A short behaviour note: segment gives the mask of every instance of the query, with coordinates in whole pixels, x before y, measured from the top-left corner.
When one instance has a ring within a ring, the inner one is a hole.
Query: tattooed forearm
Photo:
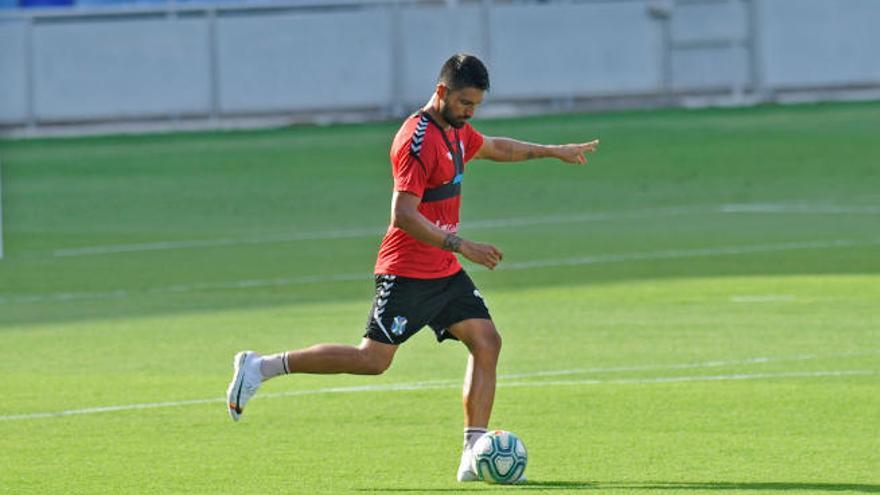
[[[493,158],[499,161],[516,161],[515,150],[512,140],[506,139],[497,139],[496,144],[496,149],[498,152]]]
[[[547,150],[546,146],[516,140],[507,138],[495,138],[494,146],[495,152],[491,158],[497,161],[518,161],[529,160],[546,156]]]
[[[459,252],[462,240],[459,236],[450,233],[445,236],[443,243],[443,249],[454,252]]]

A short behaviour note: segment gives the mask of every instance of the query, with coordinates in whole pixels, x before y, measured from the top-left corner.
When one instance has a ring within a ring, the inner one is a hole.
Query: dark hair
[[[458,53],[449,58],[443,65],[437,82],[444,84],[451,90],[457,90],[470,87],[479,89],[484,91],[488,91],[490,86],[488,72],[486,66],[476,56],[463,53]]]

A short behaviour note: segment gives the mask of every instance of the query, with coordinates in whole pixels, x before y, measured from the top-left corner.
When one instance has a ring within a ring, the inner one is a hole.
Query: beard
[[[448,106],[441,111],[441,115],[444,121],[445,121],[453,127],[457,129],[460,129],[464,127],[467,121],[467,117],[459,118],[452,114]]]

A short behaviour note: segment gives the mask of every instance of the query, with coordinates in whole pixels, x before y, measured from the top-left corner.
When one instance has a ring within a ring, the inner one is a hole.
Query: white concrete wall
[[[493,96],[509,99],[522,98],[565,97],[653,92],[657,91],[661,82],[661,60],[662,50],[659,25],[647,16],[647,2],[623,2],[619,3],[597,3],[499,6],[493,10],[490,18],[492,78],[496,81]]]
[[[198,19],[123,20],[38,24],[34,26],[34,86],[36,118],[41,121],[196,114],[206,112],[209,107],[208,35],[206,23]]]
[[[478,55],[489,65],[493,100],[522,100],[650,93],[658,90],[661,77],[660,27],[647,16],[647,1],[572,4],[511,5],[486,7],[471,5],[449,9],[441,7],[411,7],[404,10],[401,20],[403,42],[400,57],[393,63],[401,75],[402,98],[406,103],[423,102],[432,92],[441,65],[453,52],[464,51]]]
[[[683,90],[713,87],[728,87],[741,86],[749,82],[749,61],[747,49],[739,42],[748,38],[748,16],[745,3],[738,1],[724,3],[685,3],[677,7],[670,21],[671,40],[675,45],[690,44],[690,48],[672,50],[672,87],[678,90]],[[722,42],[726,40],[734,44],[728,48],[706,45],[706,42]]]
[[[27,117],[27,89],[26,66],[26,22],[2,22],[0,26],[0,123],[7,123],[24,122]]]
[[[431,93],[441,63],[454,51],[468,51],[485,58],[491,70],[492,99],[506,101],[659,94],[668,89],[694,91],[746,85],[757,71],[767,89],[880,84],[880,0],[757,0],[757,63],[753,65],[748,45],[750,12],[743,1],[679,4],[668,19],[649,16],[650,0],[591,0],[565,3],[443,6],[412,4],[279,11],[219,9],[215,18],[198,5],[177,16],[147,15],[35,17],[29,31],[27,14],[0,14],[0,125],[210,115],[225,117],[310,111],[407,109],[424,101]],[[728,47],[694,46],[706,41],[739,40]],[[32,73],[26,73],[28,36],[32,44]],[[29,114],[28,80],[32,77],[33,114]],[[685,48],[666,51],[666,43]]]
[[[217,29],[219,62],[220,106],[222,111],[235,113],[270,112],[288,109],[309,110],[379,107],[387,105],[391,97],[391,20],[384,8],[356,12],[312,13],[292,15],[219,18]]]
[[[880,80],[880,0],[765,0],[760,3],[759,17],[761,26],[763,70],[768,84],[773,87],[803,87],[842,84],[877,84]]]

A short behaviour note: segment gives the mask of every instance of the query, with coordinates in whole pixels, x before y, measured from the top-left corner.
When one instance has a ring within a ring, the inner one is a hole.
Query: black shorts
[[[434,332],[438,341],[456,338],[447,331],[449,326],[468,319],[492,319],[481,295],[468,275],[462,270],[452,276],[435,279],[418,279],[389,275],[376,275],[376,293],[367,323],[365,338],[388,344],[401,344],[426,325],[430,326]]]

